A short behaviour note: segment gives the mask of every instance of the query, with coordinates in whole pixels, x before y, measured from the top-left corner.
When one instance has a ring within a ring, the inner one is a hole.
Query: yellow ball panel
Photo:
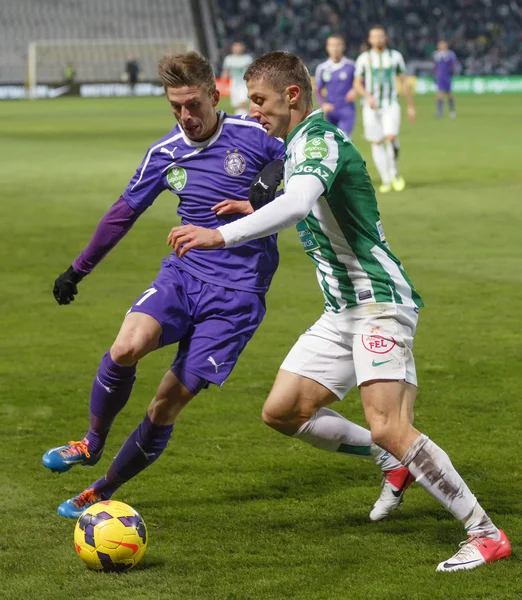
[[[140,561],[144,554],[147,546],[147,531],[143,521],[137,512],[128,505],[117,501],[102,501],[85,510],[77,522],[75,530],[75,546],[80,557],[91,569],[120,570],[133,567]]]

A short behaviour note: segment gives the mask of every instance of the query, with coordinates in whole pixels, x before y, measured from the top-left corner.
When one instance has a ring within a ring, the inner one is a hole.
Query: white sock
[[[304,424],[293,436],[317,448],[333,452],[338,452],[373,460],[384,471],[391,470],[401,467],[401,463],[393,456],[378,446],[372,443],[370,431],[346,419],[338,413],[328,408],[320,408],[311,419]]]
[[[498,539],[500,535],[498,530],[479,504],[477,500],[452,464],[447,454],[426,436],[421,434],[407,451],[402,461],[403,465],[407,466],[411,473],[422,487],[444,506],[459,520],[464,524],[469,535],[478,535]]]
[[[396,151],[393,143],[389,141],[385,141],[385,145],[388,162],[388,165],[390,165],[390,171],[392,178],[397,177],[398,173],[396,155]]]
[[[391,176],[388,163],[388,158],[386,150],[384,144],[380,144],[372,143],[372,154],[375,165],[380,175],[383,184],[387,185],[391,183]]]

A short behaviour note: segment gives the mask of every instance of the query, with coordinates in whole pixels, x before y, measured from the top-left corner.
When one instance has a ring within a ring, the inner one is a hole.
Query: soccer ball
[[[147,530],[144,522],[138,513],[126,503],[111,500],[99,502],[86,509],[77,521],[74,534],[74,541],[77,553],[87,566],[93,570],[114,571],[121,571],[129,569],[137,565],[144,555],[147,545]]]

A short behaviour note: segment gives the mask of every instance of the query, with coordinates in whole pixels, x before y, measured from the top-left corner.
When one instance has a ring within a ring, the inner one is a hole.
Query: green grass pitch
[[[379,492],[380,475],[373,464],[316,450],[269,430],[260,420],[260,410],[279,365],[296,338],[321,314],[322,302],[311,263],[306,257],[293,230],[281,235],[282,262],[268,297],[268,315],[224,388],[205,391],[181,415],[168,450],[156,464],[119,491],[116,498],[134,506],[144,517],[150,533],[149,549],[140,568],[120,576],[90,573],[73,552],[73,522],[59,518],[55,507],[102,475],[123,441],[140,420],[176,349],[166,348],[142,360],[132,399],[115,423],[102,462],[92,470],[80,468],[59,477],[47,472],[40,463],[44,450],[82,436],[87,426],[89,389],[100,358],[109,347],[129,306],[156,275],[170,228],[176,222],[174,197],[164,194],[106,260],[82,284],[75,304],[59,308],[51,294],[53,282],[85,245],[103,212],[117,199],[149,145],[175,125],[164,99],[59,100],[0,104],[1,265],[0,406],[0,599],[53,600],[124,598],[128,600],[279,600],[522,599],[521,563],[522,525],[521,291],[522,287],[520,128],[522,105],[519,96],[457,97],[458,120],[434,120],[435,98],[418,98],[418,122],[403,124],[401,167],[408,186],[404,192],[379,198],[387,237],[424,299],[415,348],[420,388],[416,414],[418,427],[444,447],[492,517],[512,537],[513,559],[464,574],[435,574],[436,564],[452,554],[464,534],[460,525],[417,485],[408,492],[404,506],[386,522],[371,524],[367,515]],[[336,407],[355,421],[365,423],[356,392]],[[375,173],[359,121],[353,138]]]

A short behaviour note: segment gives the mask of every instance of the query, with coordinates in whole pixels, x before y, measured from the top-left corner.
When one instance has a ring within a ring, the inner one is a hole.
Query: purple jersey
[[[451,89],[451,80],[457,64],[457,59],[455,53],[450,50],[445,51],[438,51],[434,52],[433,57],[435,68],[435,78],[438,88],[442,90],[442,91]]]
[[[332,104],[337,108],[348,105],[345,99],[348,92],[352,89],[355,69],[355,62],[344,57],[336,64],[330,59],[322,63],[317,67],[315,77],[316,92],[319,103],[321,104],[325,101]],[[326,88],[326,99],[322,95],[322,90]]]
[[[231,117],[219,111],[219,125],[213,136],[204,142],[195,142],[188,139],[178,125],[150,148],[122,196],[131,207],[140,213],[150,206],[162,191],[168,190],[180,198],[177,214],[182,218],[182,224],[191,224],[213,229],[242,216],[238,215],[217,216],[211,209],[217,203],[227,199],[247,200],[251,182],[260,170],[272,160],[284,158],[284,144],[279,140],[268,136],[261,125],[244,117]],[[167,260],[203,281],[238,290],[263,293],[267,291],[278,264],[278,256],[276,235],[217,250],[193,250],[180,260],[173,252]]]

